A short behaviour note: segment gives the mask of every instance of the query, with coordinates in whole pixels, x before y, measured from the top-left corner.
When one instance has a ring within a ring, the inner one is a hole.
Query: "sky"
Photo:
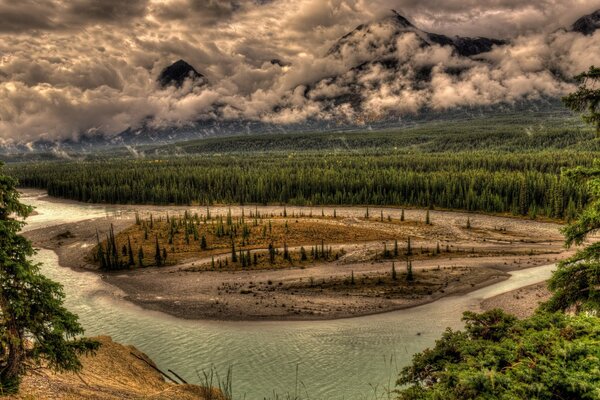
[[[572,85],[556,76],[571,76],[600,61],[600,31],[590,37],[563,30],[580,17],[600,9],[600,0],[203,0],[13,0],[0,0],[0,143],[28,143],[36,140],[75,139],[97,132],[111,137],[128,128],[182,126],[203,118],[246,119],[277,123],[294,123],[309,118],[363,120],[362,114],[382,118],[388,115],[416,112],[424,107],[439,109],[486,104],[545,96],[559,96],[572,89]],[[373,26],[372,40],[385,46],[392,40],[397,59],[406,66],[399,71],[385,71],[374,65],[359,73],[352,70],[358,60],[376,56],[371,49],[348,50],[346,55],[326,56],[330,47],[359,24],[382,21],[393,8],[423,30],[447,35],[478,36],[507,39],[511,42],[476,60],[455,56],[449,48],[438,46],[422,49],[415,33],[390,38],[389,26],[382,23]],[[182,58],[207,77],[210,85],[161,88],[155,82],[162,68]],[[342,95],[358,85],[364,100],[360,109],[321,101],[329,96]],[[414,74],[426,64],[432,69],[431,82],[415,85]],[[448,73],[448,65],[463,71],[459,76]],[[275,58],[285,61],[284,67],[269,62]]]

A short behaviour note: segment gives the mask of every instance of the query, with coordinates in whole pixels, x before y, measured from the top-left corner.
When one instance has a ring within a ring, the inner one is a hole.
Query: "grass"
[[[368,224],[362,219],[347,223],[341,218],[320,216],[253,216],[246,218],[233,218],[229,216],[215,216],[208,219],[206,215],[186,215],[182,216],[169,215],[169,223],[166,216],[141,220],[116,235],[116,246],[124,260],[127,256],[127,249],[130,242],[135,260],[138,264],[138,250],[142,249],[144,256],[143,266],[155,265],[156,240],[160,249],[165,249],[168,254],[164,265],[175,265],[188,260],[214,258],[216,263],[224,263],[223,256],[230,256],[227,264],[229,268],[240,267],[239,263],[235,263],[231,258],[233,242],[236,253],[242,252],[239,258],[244,257],[248,251],[252,251],[249,268],[272,268],[307,265],[313,259],[312,255],[315,249],[321,249],[319,259],[332,261],[342,254],[338,251],[330,251],[330,243],[359,243],[379,240],[390,241],[404,241],[408,238],[405,233],[398,232],[395,228],[402,227],[419,227],[426,231],[430,225],[414,221],[400,221],[389,218],[382,221],[370,219]],[[278,255],[272,263],[269,253],[265,251],[271,244]],[[302,260],[300,246],[304,246],[307,260]],[[285,246],[289,247],[289,257],[282,258]],[[91,250],[89,258],[93,261],[97,248]],[[212,267],[211,263],[204,262],[204,268]],[[102,247],[108,247],[105,240]]]

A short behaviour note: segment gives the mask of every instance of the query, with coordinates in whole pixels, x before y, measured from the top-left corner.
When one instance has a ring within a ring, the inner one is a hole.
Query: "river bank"
[[[107,400],[138,399],[169,400],[173,399],[184,400],[204,400],[208,398],[219,400],[223,399],[217,391],[194,385],[168,383],[155,368],[156,366],[148,357],[133,346],[127,346],[114,342],[108,335],[92,338],[102,344],[95,355],[85,355],[80,358],[82,365],[82,370],[77,373],[66,372],[62,373],[53,372],[45,368],[39,368],[29,373],[24,377],[18,394],[2,397],[8,400],[48,399],[57,400],[75,400],[84,399]]]
[[[407,227],[394,227],[399,235],[408,233],[412,236],[414,248],[434,246],[435,242],[450,246],[456,252],[435,257],[414,260],[412,264],[416,279],[414,283],[406,284],[404,264],[396,264],[401,279],[391,282],[391,261],[374,261],[368,257],[383,245],[380,241],[335,244],[335,248],[343,247],[345,254],[339,261],[328,263],[316,263],[308,267],[241,271],[209,271],[197,268],[208,259],[192,259],[173,266],[158,268],[142,268],[101,274],[103,280],[117,288],[120,296],[142,307],[186,319],[241,320],[327,320],[368,315],[409,308],[433,302],[447,296],[465,294],[508,278],[508,272],[553,263],[571,254],[563,249],[558,224],[465,213],[430,211],[431,224],[426,231],[413,224]],[[206,212],[206,208],[136,206],[112,210],[100,218],[54,225],[28,231],[27,235],[36,246],[54,250],[58,255],[60,265],[78,270],[90,270],[98,272],[87,256],[96,242],[96,232],[105,233],[112,224],[117,233],[132,225],[136,214],[159,216],[184,212]],[[317,209],[325,215],[336,213],[339,217],[339,224],[356,223],[365,213],[364,209],[351,207]],[[214,207],[209,210],[213,215],[229,212],[234,216],[255,211],[277,215],[283,212],[282,207],[266,206],[249,209],[240,207]],[[424,210],[405,210],[408,221],[422,221],[425,217]],[[284,211],[291,215],[303,215],[314,212],[313,208],[289,207]],[[397,209],[370,209],[374,215],[399,213]],[[359,221],[363,225],[376,226],[378,221]],[[464,228],[467,218],[472,228]]]
[[[446,328],[462,329],[461,315],[465,310],[481,312],[481,302],[485,299],[548,279],[554,267],[552,254],[547,265],[521,269],[509,272],[510,277],[495,284],[458,296],[447,296],[428,304],[397,311],[345,319],[305,321],[231,321],[187,320],[142,308],[124,298],[124,292],[106,281],[100,273],[60,266],[57,253],[41,248],[33,259],[41,264],[42,273],[63,285],[66,296],[65,306],[78,315],[87,335],[111,335],[116,342],[131,344],[142,350],[163,370],[173,369],[190,383],[203,384],[203,372],[214,370],[223,378],[233,369],[234,398],[285,398],[299,392],[306,398],[336,400],[359,400],[385,398],[393,388],[400,368],[409,364],[413,354],[433,345]],[[38,215],[28,218],[27,232],[93,219],[128,219],[127,212],[133,213],[134,209],[49,200],[45,193],[38,191],[24,195],[23,202],[37,206]],[[406,218],[423,218],[423,212],[406,212]],[[441,229],[437,221],[437,212],[432,212],[433,229]],[[533,223],[531,233],[535,237],[544,235]],[[471,214],[457,214],[456,218],[459,225]],[[557,232],[557,247],[562,239]],[[522,256],[524,266],[531,266]],[[78,245],[79,252],[86,251]]]

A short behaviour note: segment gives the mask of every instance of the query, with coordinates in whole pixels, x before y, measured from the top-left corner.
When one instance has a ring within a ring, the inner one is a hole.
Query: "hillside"
[[[102,345],[96,355],[82,357],[83,370],[79,374],[67,373],[54,373],[45,369],[37,370],[25,377],[18,395],[5,397],[9,400],[53,399],[62,400],[92,399],[97,400],[136,399],[169,400],[174,399],[189,400],[218,399],[223,398],[213,393],[217,397],[206,396],[206,390],[200,386],[190,385],[177,385],[165,382],[161,375],[138,357],[144,358],[152,363],[147,356],[132,346],[127,346],[114,342],[110,337],[102,336],[96,338]]]

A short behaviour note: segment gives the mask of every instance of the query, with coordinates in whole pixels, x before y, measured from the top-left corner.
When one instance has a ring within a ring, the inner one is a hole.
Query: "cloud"
[[[195,120],[211,118],[259,120],[276,123],[295,123],[308,118],[359,121],[412,112],[428,107],[436,109],[491,104],[545,96],[559,96],[572,88],[562,80],[600,62],[600,34],[585,36],[558,29],[600,7],[600,0],[543,0],[526,2],[521,0],[317,0],[133,0],[129,1],[55,0],[0,1],[0,142],[29,142],[39,139],[74,139],[98,132],[110,136],[129,128],[191,125]],[[331,45],[358,25],[387,16],[390,8],[396,8],[423,30],[451,34],[510,38],[511,44],[474,59],[458,57],[447,46],[422,47],[415,33],[397,36],[389,26],[373,26],[369,38],[353,49],[345,48],[341,57],[324,57]],[[210,80],[209,87],[159,88],[155,81],[162,68],[179,59],[185,59]],[[392,68],[374,60],[391,53],[397,65]],[[282,60],[281,65],[269,62],[275,58]]]
[[[101,23],[107,25],[121,24],[143,16],[147,13],[148,0],[130,0],[126,1],[112,0],[95,1],[91,0],[22,0],[18,1],[6,0],[0,0],[0,32],[10,33],[33,34],[30,32],[65,30],[74,30],[92,24]]]

